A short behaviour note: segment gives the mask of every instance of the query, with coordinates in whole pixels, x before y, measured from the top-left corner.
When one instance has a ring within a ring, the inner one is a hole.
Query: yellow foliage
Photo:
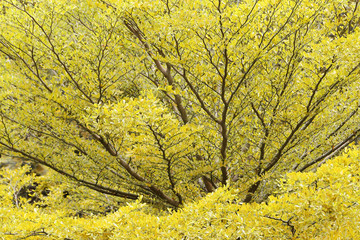
[[[360,136],[359,120],[360,27],[358,2],[341,0],[244,0],[240,1],[230,0],[97,0],[91,1],[57,0],[1,0],[0,27],[0,153],[6,156],[21,157],[54,170],[79,187],[75,192],[79,200],[85,188],[96,191],[83,201],[99,206],[109,197],[111,202],[136,201],[142,196],[144,202],[153,204],[154,209],[177,209],[229,184],[239,190],[238,198],[246,202],[262,202],[278,188],[278,181],[289,172],[303,172],[316,169],[321,162],[336,155]],[[204,238],[212,237],[216,233],[209,229]]]
[[[298,173],[289,173],[282,182],[281,188],[276,196],[272,196],[265,202],[260,204],[254,203],[247,204],[239,201],[239,190],[229,186],[221,188],[198,201],[187,204],[181,209],[160,215],[149,211],[149,206],[140,200],[122,207],[115,212],[104,216],[95,215],[84,218],[70,216],[65,205],[60,206],[52,205],[47,208],[40,208],[24,203],[23,207],[19,208],[11,204],[3,196],[0,205],[0,231],[4,239],[18,239],[25,236],[31,239],[59,239],[63,238],[78,239],[357,239],[360,233],[360,164],[358,160],[360,155],[360,149],[349,149],[344,154],[333,159],[322,165],[316,172]],[[9,191],[5,187],[9,182],[1,185],[1,196],[7,195]],[[14,174],[6,172],[4,176],[7,179]],[[21,179],[21,175],[17,175],[17,179]],[[23,169],[16,172],[21,173]]]

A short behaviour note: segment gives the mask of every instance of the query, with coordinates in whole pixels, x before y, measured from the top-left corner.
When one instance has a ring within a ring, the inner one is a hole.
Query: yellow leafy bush
[[[24,201],[23,206],[16,206],[8,200],[12,181],[5,180],[12,176],[15,181],[14,172],[4,171],[2,175],[0,211],[0,231],[2,239],[18,239],[22,237],[29,239],[177,239],[357,239],[360,233],[360,194],[359,187],[360,175],[359,149],[352,149],[322,165],[316,172],[296,173],[291,173],[282,181],[277,195],[269,197],[267,201],[260,204],[256,203],[243,203],[238,200],[239,190],[229,186],[221,188],[203,198],[199,201],[187,204],[179,210],[161,214],[152,212],[150,206],[139,201],[120,208],[115,212],[105,216],[97,215],[90,215],[81,218],[73,215],[72,210],[66,209],[66,205],[52,206],[41,208],[28,204]],[[21,174],[24,169],[14,170]],[[18,174],[18,180],[23,175]]]

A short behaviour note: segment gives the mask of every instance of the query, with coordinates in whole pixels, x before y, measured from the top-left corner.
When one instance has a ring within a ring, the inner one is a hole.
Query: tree
[[[144,201],[164,206],[179,207],[185,202],[197,199],[227,183],[239,189],[238,197],[245,202],[262,201],[277,188],[276,181],[289,171],[302,172],[314,169],[354,141],[360,135],[359,120],[359,22],[357,1],[236,1],[115,1],[28,1],[4,0],[1,18],[0,52],[2,64],[0,88],[1,117],[0,144],[2,154],[9,156],[21,156],[46,166],[82,185],[102,193],[133,200],[143,196]]]

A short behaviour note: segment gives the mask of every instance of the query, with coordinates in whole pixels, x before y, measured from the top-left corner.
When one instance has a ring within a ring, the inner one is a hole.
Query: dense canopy
[[[277,181],[289,172],[302,172],[314,169],[359,137],[359,80],[360,46],[358,1],[291,0],[287,1],[263,0],[228,1],[216,0],[183,0],[179,1],[143,0],[130,1],[22,0],[2,0],[3,10],[0,16],[0,151],[5,157],[19,157],[47,166],[77,184],[126,201],[142,198],[144,202],[159,206],[176,208],[200,198],[226,184],[238,190],[236,197],[244,202],[263,201],[277,188]]]

